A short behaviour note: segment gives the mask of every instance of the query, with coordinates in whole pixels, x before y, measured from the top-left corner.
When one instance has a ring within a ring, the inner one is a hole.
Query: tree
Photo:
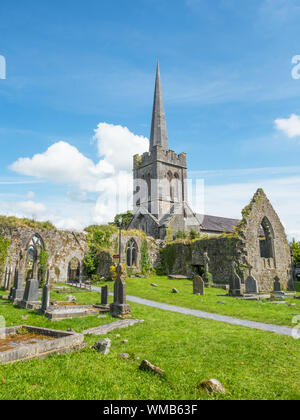
[[[133,219],[134,216],[132,211],[127,211],[126,213],[122,213],[115,216],[114,221],[115,226],[120,227],[119,224],[119,220],[121,217],[122,221],[121,227],[124,229],[130,224]]]
[[[294,259],[294,263],[295,265],[300,264],[300,242],[296,242],[294,238],[293,241],[291,245],[291,248],[293,253]]]

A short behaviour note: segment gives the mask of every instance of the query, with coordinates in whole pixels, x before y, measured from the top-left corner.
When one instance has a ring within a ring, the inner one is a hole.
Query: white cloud
[[[294,137],[300,136],[300,116],[296,115],[297,114],[292,114],[289,118],[285,119],[277,119],[275,120],[275,124],[277,129],[283,132],[291,138],[296,138]]]
[[[130,171],[132,168],[132,163],[134,154],[141,154],[149,149],[149,140],[145,137],[136,135],[129,131],[128,127],[123,127],[119,125],[113,125],[105,123],[100,123],[95,131],[94,139],[97,141],[99,156],[103,156],[106,163],[113,166],[116,171]]]
[[[100,161],[96,165],[92,160],[87,158],[75,147],[66,142],[60,141],[50,146],[47,151],[42,154],[37,154],[30,158],[21,158],[11,165],[11,169],[20,174],[31,176],[38,178],[44,178],[56,183],[66,183],[77,184],[81,189],[89,191],[95,191],[99,190],[99,183],[103,177],[110,175],[114,173],[114,168],[104,160]]]
[[[95,206],[91,210],[90,223],[104,223],[112,221],[117,212],[128,210],[132,205],[132,179],[133,155],[143,153],[149,149],[149,139],[133,134],[128,128],[104,123],[100,123],[95,131],[94,139],[96,143],[100,160],[96,163],[86,157],[75,147],[66,142],[60,141],[50,146],[46,152],[35,155],[31,158],[20,158],[11,165],[11,169],[20,174],[49,180],[51,182],[75,186],[78,191],[67,192],[67,196],[70,200]],[[50,214],[49,218],[58,227],[67,229],[84,227],[82,222],[78,222],[78,218],[64,216],[58,217]],[[88,197],[86,193],[98,193],[98,200]]]

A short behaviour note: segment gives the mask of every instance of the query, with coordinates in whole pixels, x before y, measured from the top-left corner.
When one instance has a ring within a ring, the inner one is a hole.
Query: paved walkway
[[[192,309],[176,306],[166,304],[137,297],[133,296],[127,296],[127,300],[131,302],[168,311],[173,312],[179,313],[187,315],[191,315],[196,317],[239,326],[271,332],[283,335],[292,337],[292,328],[270,324],[266,324],[258,322],[241,319],[212,313],[205,312],[198,310]],[[90,286],[92,291],[101,292],[101,287]]]

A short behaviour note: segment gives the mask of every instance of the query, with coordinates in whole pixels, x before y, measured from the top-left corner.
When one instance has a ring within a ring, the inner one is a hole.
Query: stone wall
[[[279,277],[283,289],[293,289],[292,261],[290,247],[282,224],[277,214],[263,191],[258,190],[250,204],[243,211],[243,218],[233,235],[222,235],[190,242],[174,242],[164,247],[162,252],[163,258],[163,265],[168,274],[182,274],[190,276],[204,266],[204,255],[206,251],[210,259],[209,268],[215,283],[228,284],[232,275],[232,261],[236,262],[238,266],[238,272],[243,284],[250,272],[257,279],[260,292],[273,291],[274,277]],[[269,238],[268,246],[261,247],[260,242]],[[267,258],[262,255],[266,252],[267,247],[269,254]]]
[[[14,271],[19,259],[21,251],[27,251],[30,242],[34,235],[39,235],[44,243],[45,249],[49,255],[49,259],[48,262],[50,270],[50,278],[52,282],[66,282],[67,280],[69,263],[73,258],[77,258],[79,260],[81,268],[81,276],[83,276],[83,270],[82,261],[87,250],[86,237],[84,233],[78,233],[66,231],[54,230],[43,230],[19,227],[17,228],[2,228],[0,234],[5,237],[10,239],[11,243],[8,252],[8,256],[6,264],[6,268],[11,269]]]
[[[231,237],[220,237],[218,238],[211,238],[194,241],[190,243],[179,242],[170,244],[163,248],[162,254],[166,270],[168,274],[181,274],[191,277],[196,273],[201,273],[204,268],[205,263],[204,258],[205,251],[210,259],[209,270],[213,277],[214,283],[223,284],[228,284],[232,273],[232,263],[233,259],[239,263],[241,267],[240,274],[243,279],[244,275],[242,268],[245,261],[241,253],[243,242],[237,238]]]
[[[121,248],[121,262],[126,265],[127,261],[127,246],[128,242],[132,239],[136,242],[137,248],[137,262],[136,266],[132,267],[132,272],[140,273],[142,268],[141,265],[141,250],[142,244],[145,239],[147,240],[148,250],[148,255],[150,262],[153,267],[157,266],[159,262],[159,242],[154,240],[150,237],[148,237],[141,235],[135,235],[134,232],[127,231],[122,233]],[[114,254],[117,255],[119,254],[118,240],[118,235],[113,235],[111,239],[112,245],[111,249],[100,252],[99,257],[99,263],[97,273],[100,277],[109,277],[110,268],[114,263],[118,263],[118,259],[116,260],[113,259]]]
[[[258,190],[254,196],[251,202],[243,211],[243,219],[238,228],[238,234],[243,238],[247,263],[252,269],[252,275],[258,280],[259,290],[272,290],[274,282],[274,277],[278,276],[284,289],[293,289],[292,278],[292,265],[291,252],[284,228],[277,214],[265,194],[262,190]],[[272,253],[273,256],[269,258],[262,258],[260,250],[259,235],[266,235],[262,230],[262,224],[265,224],[265,228],[270,231],[270,235],[273,248]]]

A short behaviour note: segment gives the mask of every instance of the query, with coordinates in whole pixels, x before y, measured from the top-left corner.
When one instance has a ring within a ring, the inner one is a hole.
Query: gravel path
[[[139,297],[131,296],[127,296],[127,300],[131,302],[168,311],[173,312],[179,313],[187,315],[191,315],[196,317],[234,325],[276,333],[278,334],[292,337],[292,328],[270,324],[268,324],[242,319],[211,313],[205,312],[198,310],[192,309],[171,305],[166,304],[145,299]],[[97,292],[101,292],[101,288],[99,287],[92,286],[91,289]]]

